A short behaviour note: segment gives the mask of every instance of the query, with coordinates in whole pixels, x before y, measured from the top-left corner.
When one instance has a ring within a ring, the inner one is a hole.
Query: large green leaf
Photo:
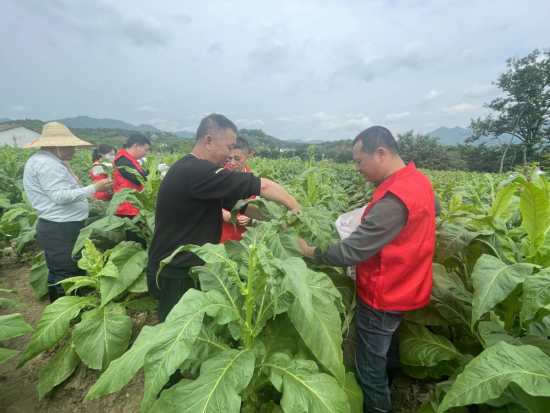
[[[80,359],[71,340],[69,340],[65,345],[39,374],[38,392],[40,400],[47,393],[70,376],[74,371],[79,363]]]
[[[92,302],[93,298],[66,296],[58,299],[53,303],[46,307],[33,336],[29,344],[17,366],[18,369],[31,359],[41,352],[53,347],[65,334],[68,330],[70,321],[78,315],[81,309],[88,305]]]
[[[305,209],[297,213],[298,217],[304,225],[316,238],[317,244],[323,252],[330,245],[332,232],[333,231],[330,219],[330,215],[324,211],[313,209]]]
[[[254,371],[254,364],[255,352],[248,350],[226,350],[218,356],[203,363],[199,377],[196,381],[182,383],[162,393],[160,398],[152,408],[151,413],[183,413],[187,412],[216,413],[220,412],[239,413],[241,405],[241,397],[239,393],[247,386],[251,379]]]
[[[203,326],[194,344],[193,348],[188,357],[180,367],[180,370],[189,370],[192,374],[196,374],[198,370],[205,361],[217,356],[223,351],[231,349],[225,344],[222,338],[218,337],[213,330],[213,329],[206,326]]]
[[[526,392],[532,396],[550,396],[550,358],[539,349],[532,346],[513,346],[504,342],[500,342],[485,350],[464,368],[464,372],[459,375],[437,411],[441,413],[454,406],[464,406],[472,404],[480,404],[499,397],[510,383],[514,382]]]
[[[537,274],[526,277],[523,284],[523,307],[520,314],[520,319],[523,324],[527,320],[533,319],[539,313],[541,317],[550,314],[550,268],[546,268]]]
[[[229,281],[228,274],[222,263],[214,263],[199,267],[192,267],[191,272],[198,275],[200,282],[201,290],[207,292],[205,291],[215,290],[225,295],[235,309],[237,312],[242,302],[242,296],[239,291],[239,287]]]
[[[10,349],[0,348],[0,365],[12,358],[18,354],[19,354],[19,351]]]
[[[286,313],[278,315],[274,320],[269,321],[258,337],[262,341],[265,346],[265,352],[262,358],[262,362],[269,359],[274,354],[289,351],[294,355],[298,349],[298,341],[300,337],[293,324]]]
[[[212,317],[216,318],[218,323],[225,324],[240,317],[229,302],[217,291],[202,292],[192,289],[187,291],[170,313],[167,318],[162,328],[151,345],[145,359],[145,393],[141,409],[146,412],[150,407],[151,403],[168,379],[188,356],[201,329],[203,317],[205,313]]]
[[[131,285],[127,287],[127,291],[135,293],[146,292],[148,291],[147,280],[147,278],[145,272],[142,272]]]
[[[491,215],[495,218],[502,218],[506,222],[511,216],[504,215],[506,213],[512,197],[516,192],[518,187],[518,183],[512,183],[499,190],[498,194],[496,199],[491,207]]]
[[[118,277],[101,277],[100,281],[101,291],[101,306],[103,307],[119,294],[126,290],[140,275],[147,264],[148,255],[144,250],[136,246],[127,246],[111,254],[108,261],[117,268],[118,273]]]
[[[348,402],[350,406],[350,413],[363,413],[363,394],[362,390],[358,384],[354,373],[348,372],[345,377],[345,382],[343,388],[346,393],[348,397]]]
[[[466,290],[464,284],[460,278],[453,272],[448,273],[444,266],[440,264],[433,263],[433,284],[434,286],[449,290],[457,299],[464,301],[468,303],[471,303],[473,299],[473,294]]]
[[[6,298],[0,297],[0,306],[3,306],[9,309],[21,307],[27,307],[27,305],[19,301]]]
[[[121,390],[131,379],[140,368],[144,365],[146,353],[150,350],[150,345],[164,326],[160,324],[153,327],[148,326],[144,326],[135,342],[129,350],[120,357],[109,364],[108,369],[103,373],[95,384],[90,389],[84,400],[86,402],[95,398]]]
[[[449,340],[442,336],[431,333],[425,326],[407,321],[403,321],[399,329],[399,349],[401,362],[413,366],[422,366],[431,367],[437,365],[440,361],[460,360],[464,357],[454,346]]]
[[[528,234],[530,241],[530,256],[534,255],[538,248],[543,244],[548,226],[548,221],[550,217],[550,203],[544,190],[540,189],[533,184],[529,182],[522,180],[523,191],[522,192],[519,207],[523,219],[522,226]]]
[[[514,264],[508,266],[499,259],[489,255],[483,254],[477,261],[471,275],[473,281],[474,291],[474,298],[472,304],[472,314],[471,325],[473,326],[481,316],[483,314],[505,299],[526,277],[532,273],[534,265],[522,263]]]
[[[128,225],[126,219],[121,218],[114,216],[108,216],[92,223],[81,230],[74,247],[72,253],[72,257],[78,252],[85,246],[86,240],[90,238],[91,235],[95,230],[108,231]]]
[[[313,317],[309,318],[296,300],[290,309],[289,316],[303,340],[311,351],[324,367],[332,373],[339,383],[343,384],[345,379],[345,369],[343,363],[341,324],[339,313],[335,305],[331,302],[325,302],[313,295],[312,299],[313,313]]]
[[[438,253],[436,261],[441,264],[458,252],[465,248],[477,237],[482,233],[469,231],[460,226],[448,223],[446,223],[442,228],[438,238],[439,244]]]
[[[240,292],[244,295],[246,290],[244,283],[240,280],[239,273],[238,264],[230,259],[225,248],[224,244],[213,244],[207,243],[206,245],[200,246],[190,244],[177,248],[171,255],[160,262],[159,270],[157,273],[157,277],[165,265],[169,264],[175,256],[181,252],[191,252],[195,254],[204,261],[210,264],[221,263],[223,267],[227,272],[230,281],[239,287]]]
[[[438,287],[433,287],[432,290],[431,301],[442,316],[452,324],[464,324],[464,327],[469,326],[471,318],[472,308],[471,306],[456,299],[448,290]]]
[[[5,340],[19,336],[25,334],[34,332],[33,328],[25,322],[22,315],[18,313],[8,315],[0,316],[0,341]]]
[[[432,295],[430,304],[415,310],[405,312],[403,319],[409,321],[420,324],[431,326],[448,326],[450,323],[446,318],[442,316],[436,307],[433,296]]]
[[[505,342],[512,345],[521,345],[521,342],[512,336],[508,334],[504,328],[500,325],[496,323],[488,321],[483,321],[479,323],[478,329],[481,336],[485,343],[486,347],[490,347],[500,342]]]
[[[294,294],[297,299],[299,304],[302,308],[307,319],[311,319],[313,316],[312,299],[312,292],[309,285],[309,276],[307,267],[304,261],[300,258],[291,258],[281,262],[281,268],[292,285]]]
[[[298,236],[294,228],[287,228],[266,238],[266,245],[272,252],[275,257],[284,260],[293,257],[301,257],[298,242]]]
[[[268,362],[263,364],[263,368],[278,391],[282,392],[281,406],[286,413],[304,412],[329,413],[347,413],[351,411],[348,401],[348,396],[333,377],[323,373],[318,373],[318,368],[315,362],[309,360],[295,359],[291,360],[288,355],[279,353],[272,355]]]
[[[111,303],[106,306],[84,313],[82,321],[75,326],[72,336],[76,350],[83,361],[91,368],[101,370],[105,370],[111,362],[123,354],[128,345],[132,331],[132,326],[130,317],[126,315],[126,308],[120,304]]]
[[[33,264],[31,269],[29,281],[33,288],[35,298],[38,299],[45,295],[47,292],[47,284],[48,270],[45,259],[44,253],[43,251],[33,258]]]

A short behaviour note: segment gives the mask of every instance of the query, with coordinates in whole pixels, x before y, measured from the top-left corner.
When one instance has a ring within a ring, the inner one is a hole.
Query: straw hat
[[[44,125],[41,136],[37,139],[23,146],[23,148],[48,147],[66,147],[70,146],[77,147],[91,147],[93,145],[76,137],[66,126],[56,122],[52,122]]]

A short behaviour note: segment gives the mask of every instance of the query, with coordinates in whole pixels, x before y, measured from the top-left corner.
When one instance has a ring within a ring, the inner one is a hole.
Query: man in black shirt
[[[164,266],[158,281],[160,290],[157,286],[156,277],[161,261],[169,256],[180,246],[189,244],[202,245],[209,243],[219,243],[222,231],[222,208],[231,211],[238,200],[249,198],[254,195],[280,203],[296,214],[300,207],[296,200],[277,184],[269,180],[257,177],[251,173],[231,171],[223,168],[224,164],[236,142],[237,129],[233,122],[219,114],[210,114],[202,119],[196,134],[196,144],[192,152],[173,164],[168,171],[159,189],[155,217],[155,231],[149,250],[149,259],[147,269],[148,288],[152,297],[159,300],[158,311],[159,322],[163,322],[170,311],[188,289],[194,286],[189,274],[189,269],[194,266],[200,266],[205,263],[197,256],[190,252],[182,252],[175,257],[169,265]],[[241,210],[242,214],[258,220],[267,220],[255,205],[249,205]]]

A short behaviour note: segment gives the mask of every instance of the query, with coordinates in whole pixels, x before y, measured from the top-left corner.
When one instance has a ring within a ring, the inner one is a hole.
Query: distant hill
[[[322,144],[326,141],[320,140],[306,140],[306,141],[299,139],[286,139],[283,141],[288,142],[296,143],[311,144]]]
[[[0,123],[3,122],[8,122],[12,121],[11,119],[7,118],[0,118]]]
[[[473,132],[469,129],[462,128],[462,127],[457,126],[453,128],[441,127],[427,134],[429,136],[432,138],[439,138],[442,145],[447,145],[451,146],[459,144],[465,144],[465,139],[472,135]],[[484,137],[470,144],[476,146],[484,142],[487,146],[497,146],[499,141],[492,140],[488,137]]]
[[[192,132],[182,131],[177,132],[173,133],[177,136],[185,138],[193,138],[194,135],[196,135]]]
[[[160,130],[148,124],[141,124],[137,126],[118,120],[105,118],[103,119],[92,118],[88,116],[77,116],[77,117],[54,120],[55,121],[65,125],[68,127],[81,129],[85,128],[118,129],[122,129],[138,131],[156,132]]]

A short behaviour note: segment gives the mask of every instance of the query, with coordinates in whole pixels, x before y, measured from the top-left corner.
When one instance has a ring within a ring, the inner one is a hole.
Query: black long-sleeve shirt
[[[114,163],[117,168],[122,166],[134,169],[137,172],[141,175],[144,180],[146,179],[149,174],[149,171],[139,171],[138,169],[130,159],[124,156],[119,157],[121,158],[116,159]],[[126,179],[139,186],[141,183],[135,175],[128,171],[124,169],[119,169],[120,174]]]
[[[347,238],[337,243],[330,245],[323,254],[319,246],[315,250],[315,259],[326,265],[344,267],[358,264],[367,260],[379,252],[387,245],[394,240],[404,227],[408,219],[408,209],[401,199],[391,192],[387,192],[379,201],[374,204],[357,229]],[[439,216],[441,209],[439,202],[435,197],[435,215]],[[376,183],[375,186],[380,185],[384,180]]]

